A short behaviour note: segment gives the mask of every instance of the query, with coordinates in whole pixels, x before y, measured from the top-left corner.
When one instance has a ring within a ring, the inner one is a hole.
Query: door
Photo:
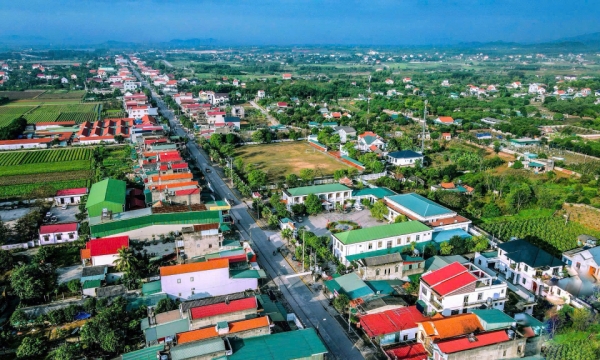
[[[589,275],[594,276],[595,276],[597,269],[594,267],[590,266],[588,271]]]
[[[392,248],[392,242],[393,241],[389,240],[387,242],[387,247],[388,249]]]
[[[537,295],[537,287],[538,287],[536,282],[534,282],[536,281],[532,282],[532,291],[534,295]]]
[[[63,198],[61,198],[61,205],[65,203],[65,199]]]

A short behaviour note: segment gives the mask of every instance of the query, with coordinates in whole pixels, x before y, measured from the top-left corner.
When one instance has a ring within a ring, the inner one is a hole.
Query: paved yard
[[[8,222],[12,221],[17,220],[30,212],[33,208],[28,207],[24,207],[24,208],[13,209],[9,210],[0,210],[0,219],[5,222]]]
[[[75,266],[65,267],[56,269],[56,272],[58,276],[58,283],[60,284],[68,282],[71,280],[76,279],[80,279],[82,275],[82,265],[77,265]]]
[[[304,217],[303,222],[296,225],[301,226],[308,226],[309,230],[319,236],[331,234],[326,227],[328,223],[343,220],[355,222],[363,228],[381,225],[385,225],[385,222],[378,222],[376,219],[372,218],[369,210],[366,208],[360,211],[353,210],[349,213],[338,213],[340,212],[323,213],[316,216]]]
[[[77,220],[75,216],[75,215],[79,213],[79,209],[77,204],[73,206],[69,206],[67,209],[63,210],[59,207],[53,206],[50,211],[53,215],[57,216],[58,220],[58,223],[71,222],[76,222]]]

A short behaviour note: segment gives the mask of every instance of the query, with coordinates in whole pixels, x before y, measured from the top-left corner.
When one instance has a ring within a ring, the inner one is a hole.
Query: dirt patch
[[[284,143],[244,146],[238,149],[235,155],[242,158],[246,164],[255,164],[257,168],[266,171],[270,180],[275,180],[286,176],[291,173],[299,175],[301,169],[314,169],[317,176],[324,176],[333,174],[334,171],[340,169],[348,169],[349,167],[330,156],[316,150],[304,142],[288,142]]]
[[[581,206],[578,204],[570,205],[572,204],[563,204],[563,210],[569,213],[569,220],[577,222],[585,226],[594,230],[600,231],[600,209],[598,209],[586,206]]]

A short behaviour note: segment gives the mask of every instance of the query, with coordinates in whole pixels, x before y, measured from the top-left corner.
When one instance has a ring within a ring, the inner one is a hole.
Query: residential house
[[[456,192],[468,195],[471,195],[474,190],[475,189],[465,184],[455,184],[452,182],[445,183],[443,182],[438,185],[435,185],[431,186],[430,190],[433,191],[445,191]]]
[[[126,184],[124,181],[108,178],[92,185],[86,204],[86,208],[89,217],[104,216],[109,217],[113,215],[125,211]]]
[[[511,85],[510,86],[515,89],[519,89],[521,86],[521,82],[516,81],[516,82],[511,83]]]
[[[36,138],[34,139],[28,139],[6,140],[0,141],[0,150],[11,150],[34,149],[43,149],[48,148],[53,140],[52,138]]]
[[[317,195],[326,209],[335,208],[335,204],[341,204],[343,205],[346,200],[350,200],[352,195],[352,190],[344,185],[338,184],[324,184],[322,185],[317,185],[284,189],[282,195],[282,199],[286,204],[289,210],[291,210],[292,206],[296,204],[303,204],[309,194],[313,194]]]
[[[394,220],[398,215],[402,214],[413,220],[418,220],[434,228],[434,231],[460,229],[464,231],[468,231],[471,221],[459,215],[455,212],[440,205],[422,196],[415,193],[409,193],[390,196],[386,196],[384,200],[389,210],[387,217],[390,221]]]
[[[587,247],[577,248],[563,253],[562,261],[573,271],[578,273],[587,275],[591,277],[598,278],[600,277],[600,247]]]
[[[446,79],[442,81],[441,86],[445,87],[449,87],[450,85],[449,80]]]
[[[42,225],[39,230],[39,245],[51,245],[76,241],[78,238],[78,230],[79,224],[76,222],[70,222],[72,223],[67,223],[47,225]]]
[[[226,111],[221,111],[217,110],[215,111],[209,111],[206,113],[207,117],[207,121],[209,125],[214,125],[218,123],[224,123],[224,119],[226,115]]]
[[[179,333],[176,335],[175,340],[178,345],[215,338],[220,338],[229,336],[242,339],[252,337],[264,335],[269,335],[271,332],[270,328],[273,326],[268,316],[263,316],[232,322],[222,321],[208,327]]]
[[[453,138],[452,137],[451,133],[447,132],[445,132],[441,134],[441,139],[444,140],[449,141]]]
[[[400,249],[391,248],[384,251],[367,252],[349,256],[347,260],[356,262],[358,269],[358,274],[365,280],[391,280],[408,279],[408,276],[418,274],[424,272],[424,266],[425,262],[423,258],[412,254],[402,254]],[[401,249],[405,250],[406,246]]]
[[[355,138],[357,134],[356,131],[353,127],[349,126],[336,126],[334,129],[340,137],[341,144],[345,144],[346,142]]]
[[[351,230],[332,234],[333,255],[346,265],[349,264],[348,256],[361,253],[387,249],[400,248],[407,245],[411,245],[412,241],[416,243],[430,241],[432,238],[432,229],[420,222],[416,221],[410,221],[406,222],[396,223],[361,229]],[[392,271],[387,267],[384,275],[390,275]],[[396,267],[393,273],[399,273],[399,268]],[[376,275],[379,275],[376,268]]]
[[[385,150],[386,143],[384,141],[380,136],[370,131],[368,131],[359,135],[358,138],[357,149],[364,152],[381,152]]]
[[[412,82],[412,79],[409,77],[404,77],[403,79],[403,83],[408,83]]]
[[[488,308],[503,310],[508,297],[507,292],[507,284],[500,280],[496,279],[472,264],[461,264],[456,262],[439,269],[422,275],[420,281],[419,300],[425,302],[427,313],[438,312],[445,316],[468,312],[473,309],[480,308],[483,304]]]
[[[503,274],[505,278],[513,284],[521,286],[536,295],[542,295],[544,288],[544,280],[555,278],[559,280],[562,276],[564,263],[550,254],[536,246],[522,239],[518,239],[498,244],[498,257],[486,258],[487,262],[484,266],[491,264]]]
[[[161,267],[160,270],[162,291],[174,298],[181,299],[187,299],[200,298],[227,294],[249,290],[256,290],[258,287],[258,279],[254,277],[245,278],[244,274],[233,276],[230,272],[228,259],[216,259],[210,261]]]
[[[428,320],[428,317],[422,314],[416,305],[407,307],[403,307],[384,311],[379,313],[369,314],[360,317],[359,321],[360,326],[370,339],[381,346],[410,341],[415,341],[419,328],[417,323]]]
[[[87,195],[88,189],[86,188],[75,188],[71,189],[58,190],[54,197],[54,201],[57,206],[73,204],[78,204],[81,202],[81,198]]]
[[[288,73],[284,73],[283,75],[282,73],[282,79],[285,80],[291,80],[292,78],[292,74]]]
[[[258,312],[258,303],[256,297],[252,296],[246,298],[230,300],[226,298],[223,302],[194,307],[190,308],[187,313],[187,318],[190,324],[189,329],[193,330],[216,324],[223,321],[230,322],[250,318],[253,314],[255,317]]]
[[[260,99],[262,99],[266,97],[266,94],[264,90],[258,90],[257,93],[257,97]]]
[[[129,248],[129,236],[119,236],[121,237],[116,237],[92,239],[86,243],[86,248],[80,251],[82,262],[84,266],[99,266],[103,265],[110,266],[114,266],[115,262],[118,258],[118,250],[125,248]]]
[[[404,150],[398,151],[391,152],[387,154],[387,161],[392,164],[396,166],[407,166],[414,167],[418,160],[422,166],[423,164],[424,156],[421,154],[411,150]]]
[[[229,360],[271,360],[290,359],[323,360],[328,351],[314,328],[307,328],[305,329],[284,332],[268,335],[258,336],[244,339],[228,338],[233,349],[233,354],[227,356]]]
[[[434,120],[434,123],[444,125],[458,125],[461,123],[457,120],[456,120],[449,116],[440,116]]]
[[[385,80],[385,83],[389,85],[393,85],[394,84],[394,80],[393,80],[389,78]]]
[[[539,145],[540,141],[541,140],[536,139],[526,138],[521,138],[517,139],[510,139],[509,141],[510,145],[511,145],[518,148],[521,147],[531,146],[535,146]]]
[[[575,81],[577,80],[577,76],[575,75],[566,75],[562,78],[566,81]]]
[[[529,85],[528,93],[533,94],[537,93],[540,87],[538,84],[534,83],[530,84]]]
[[[237,117],[241,119],[243,119],[245,116],[245,110],[243,106],[233,106],[231,109],[231,116],[233,117]]]

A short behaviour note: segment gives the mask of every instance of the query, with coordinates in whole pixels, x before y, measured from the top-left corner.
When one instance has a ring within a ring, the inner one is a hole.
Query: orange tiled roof
[[[217,259],[217,260],[205,262],[194,263],[177,265],[162,267],[160,269],[160,276],[166,276],[175,275],[193,272],[211,270],[223,268],[228,268],[229,264],[229,259]]]
[[[452,117],[444,116],[440,116],[439,118],[440,122],[447,123],[453,123],[454,121]]]
[[[441,183],[440,186],[445,189],[454,189],[455,187],[455,185],[451,182],[449,183]]]
[[[90,259],[91,257],[91,249],[82,249],[81,251],[80,249],[81,259]]]
[[[434,320],[425,321],[420,323],[428,336],[436,340],[459,336],[478,331],[482,331],[484,330],[477,316],[474,314],[468,313],[470,314],[461,314]]]
[[[190,342],[213,338],[219,336],[215,326],[204,328],[177,334],[177,344],[179,345]],[[228,334],[237,333],[269,326],[270,322],[268,316],[260,317],[252,319],[233,322],[228,324],[229,328]]]

